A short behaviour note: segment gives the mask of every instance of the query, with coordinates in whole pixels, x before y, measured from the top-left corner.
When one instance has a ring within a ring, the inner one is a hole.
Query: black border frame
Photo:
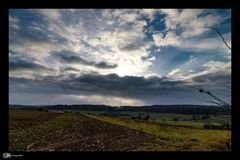
[[[8,152],[8,86],[8,15],[8,9],[13,8],[232,8],[232,46],[233,50],[232,55],[232,127],[232,151],[228,152],[10,152],[11,154],[22,155],[24,157],[13,157],[9,159],[57,159],[61,158],[70,159],[74,158],[91,159],[99,158],[110,159],[122,158],[137,159],[152,159],[150,158],[159,159],[177,159],[181,158],[186,159],[213,159],[232,159],[237,155],[240,148],[240,126],[237,121],[238,117],[238,111],[239,105],[237,92],[238,90],[238,83],[240,80],[238,77],[237,60],[238,60],[237,56],[240,54],[238,46],[239,31],[240,27],[238,20],[240,16],[239,9],[240,11],[240,0],[238,4],[237,0],[232,1],[226,1],[220,0],[216,2],[208,0],[185,2],[179,0],[175,0],[164,2],[155,0],[141,1],[123,0],[119,3],[113,0],[88,0],[87,3],[79,2],[75,1],[71,4],[65,4],[61,2],[48,1],[44,0],[39,3],[33,1],[21,0],[7,2],[7,0],[0,0],[0,5],[1,9],[0,11],[1,35],[0,59],[1,61],[0,66],[2,76],[1,77],[1,108],[0,112],[1,122],[1,133],[0,131],[1,138],[0,142],[1,150],[0,155],[2,158],[3,153]]]

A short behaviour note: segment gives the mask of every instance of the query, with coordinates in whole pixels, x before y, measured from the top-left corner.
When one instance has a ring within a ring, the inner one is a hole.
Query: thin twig
[[[208,94],[209,95],[222,104],[223,106],[224,107],[229,110],[231,110],[231,106],[227,103],[218,97],[214,95],[213,96],[210,92],[203,90],[202,91],[202,92]]]
[[[197,87],[192,85],[186,85],[188,86],[198,90],[200,92],[205,93],[212,97],[213,98],[219,102],[215,102],[213,103],[217,104],[221,107],[223,107],[228,110],[231,111],[231,106],[229,104],[218,97],[212,94],[208,91],[204,90],[202,87],[200,88]],[[212,103],[214,102],[212,102],[210,102]]]
[[[222,39],[226,46],[231,50],[233,49],[226,43],[226,42],[222,35],[219,31],[219,30],[213,27],[207,26],[205,26],[205,28],[209,28],[215,30],[219,35]]]

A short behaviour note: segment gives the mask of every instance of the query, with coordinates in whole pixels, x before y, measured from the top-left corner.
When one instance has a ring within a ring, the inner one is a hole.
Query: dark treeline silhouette
[[[153,105],[151,106],[143,106],[139,107],[125,106],[120,107],[120,110],[123,111],[138,111],[149,112],[166,113],[170,113],[187,114],[213,114],[211,115],[218,114],[229,114],[229,112],[225,109],[220,108],[215,106],[199,105]]]
[[[80,110],[97,111],[120,112],[124,111],[145,112],[166,113],[190,114],[200,114],[198,115],[207,114],[214,115],[218,114],[219,115],[230,114],[227,109],[220,108],[216,106],[206,105],[162,105],[142,106],[124,106],[116,107],[104,105],[92,105],[88,104],[78,105],[62,105],[58,104],[60,105],[48,105],[36,106],[16,105],[9,105],[9,109],[28,109],[41,108],[51,110]]]

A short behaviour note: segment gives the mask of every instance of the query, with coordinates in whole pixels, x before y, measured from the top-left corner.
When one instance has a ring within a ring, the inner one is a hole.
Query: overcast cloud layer
[[[9,104],[104,104],[117,106],[122,105],[180,104],[209,104],[210,97],[199,92],[191,86],[200,86],[231,104],[231,53],[217,33],[206,26],[212,26],[218,29],[222,34],[229,46],[231,46],[231,10],[225,9],[110,9],[9,9]]]

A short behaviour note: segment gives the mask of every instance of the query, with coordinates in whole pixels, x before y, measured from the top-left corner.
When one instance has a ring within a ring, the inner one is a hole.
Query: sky
[[[212,104],[213,99],[208,95],[201,93],[194,87],[202,88],[231,104],[231,51],[223,42],[217,32],[207,26],[213,27],[219,30],[229,46],[231,46],[231,9],[9,9],[9,104],[24,104],[33,105],[56,104],[102,104],[115,106],[128,105],[181,104]]]

